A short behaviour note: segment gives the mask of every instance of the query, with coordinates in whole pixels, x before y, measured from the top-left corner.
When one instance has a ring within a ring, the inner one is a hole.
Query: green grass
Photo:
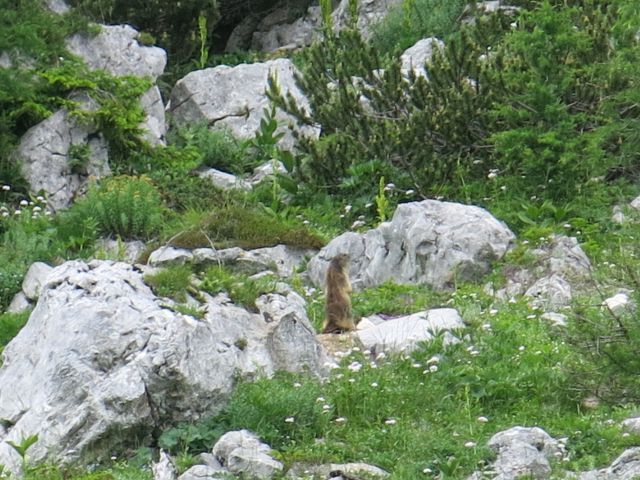
[[[200,287],[203,291],[213,295],[223,292],[227,293],[233,302],[246,308],[252,311],[256,311],[255,301],[261,295],[275,291],[275,286],[276,280],[274,276],[268,276],[257,278],[252,278],[248,275],[240,273],[234,273],[231,269],[221,266],[212,266],[203,272],[202,277],[202,283]]]
[[[606,465],[625,448],[640,440],[637,436],[623,437],[616,422],[629,414],[629,409],[600,408],[587,412],[580,411],[579,398],[572,393],[573,380],[561,366],[572,356],[572,349],[558,333],[523,303],[498,305],[491,309],[483,309],[490,301],[475,289],[453,297],[453,306],[464,312],[477,312],[465,334],[470,337],[461,344],[443,348],[440,341],[424,346],[412,354],[374,359],[360,351],[352,352],[324,384],[316,379],[287,374],[239,386],[226,410],[220,416],[199,424],[172,431],[174,447],[193,448],[193,452],[209,448],[220,434],[230,429],[249,428],[277,450],[279,458],[287,464],[297,461],[318,462],[341,462],[362,461],[377,465],[392,472],[392,479],[422,478],[425,468],[449,478],[463,478],[493,459],[485,443],[493,434],[516,425],[539,426],[556,438],[567,437],[568,460],[554,467],[581,470]]]
[[[157,296],[168,297],[179,302],[185,302],[186,298],[187,290],[191,282],[192,271],[190,265],[181,265],[166,268],[161,270],[156,273],[145,275],[144,280],[152,289]]]
[[[259,206],[238,204],[234,202],[202,218],[201,222],[173,236],[171,242],[172,246],[187,248],[208,247],[224,248],[232,246],[237,246],[247,249],[274,246],[280,244],[301,248],[321,248],[325,243],[324,239],[299,222],[281,217]]]

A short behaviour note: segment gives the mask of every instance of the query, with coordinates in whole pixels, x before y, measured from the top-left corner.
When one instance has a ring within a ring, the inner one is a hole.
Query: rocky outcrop
[[[268,479],[283,471],[284,465],[271,456],[271,448],[266,444],[260,441],[258,437],[246,430],[226,432],[213,447],[213,454],[228,471],[243,478],[256,479]]]
[[[209,264],[234,266],[246,271],[257,273],[265,271],[271,271],[283,278],[291,277],[300,266],[304,264],[305,259],[317,252],[316,250],[295,248],[285,245],[277,245],[273,247],[267,247],[250,250],[244,250],[238,247],[217,250],[213,248],[199,248],[192,250],[164,246],[150,253],[148,264],[155,267],[162,267],[192,263],[203,265]]]
[[[110,175],[107,142],[97,127],[82,122],[63,108],[29,130],[22,138],[14,156],[31,190],[35,192],[43,191],[47,195],[49,208],[58,209],[67,207],[86,187],[88,177],[99,178]],[[162,74],[166,63],[166,53],[161,48],[141,46],[137,41],[138,32],[129,26],[102,26],[99,34],[91,37],[84,35],[74,35],[67,40],[67,47],[70,52],[84,60],[91,69],[102,69],[116,76],[130,75],[149,78],[154,81]],[[143,138],[153,145],[163,144],[165,132],[164,106],[157,86],[153,86],[139,99],[147,115],[141,127],[144,133]],[[98,108],[96,101],[85,96],[75,95],[71,98],[79,104],[78,109],[90,112]]]
[[[319,38],[318,32],[322,24],[322,18],[320,6],[314,5],[309,7],[296,17],[291,15],[292,9],[288,3],[275,9],[262,17],[248,16],[235,28],[227,42],[225,50],[229,52],[240,50],[255,50],[267,52],[278,50],[293,50],[310,45],[315,40]],[[393,7],[401,4],[403,0],[363,0],[358,3],[358,17],[355,24],[366,40],[372,36],[374,25],[384,18]],[[334,27],[339,30],[351,23],[351,17],[349,9],[349,0],[341,0],[332,14],[332,19]]]
[[[363,234],[348,232],[334,239],[308,263],[309,277],[315,285],[322,286],[328,262],[339,253],[347,253],[351,261],[349,274],[354,288],[364,288],[381,284],[387,281],[409,284],[426,284],[438,289],[443,289],[453,285],[454,280],[473,280],[488,272],[492,261],[499,259],[507,252],[515,238],[514,234],[502,223],[494,218],[485,210],[479,207],[432,200],[400,204],[390,222],[384,222],[377,228]]]
[[[270,74],[275,76],[284,94],[291,93],[300,107],[308,110],[308,101],[302,94],[295,83],[296,68],[289,59],[279,59],[262,63],[244,64],[233,67],[223,65],[190,73],[176,83],[172,91],[168,109],[171,113],[177,125],[206,123],[212,128],[226,129],[239,138],[252,138],[259,129],[261,120],[265,117],[265,110],[271,106],[265,92]],[[281,124],[278,131],[285,134],[279,145],[290,149],[294,143],[293,135],[285,126],[294,119],[277,110],[276,117]],[[306,126],[299,129],[305,136],[318,137],[319,130]]]
[[[589,259],[581,248],[576,238],[559,235],[554,235],[530,251],[535,260],[533,265],[525,268],[510,268],[505,272],[507,280],[506,286],[496,292],[496,296],[502,299],[512,298],[519,295],[524,295],[530,298],[530,304],[546,311],[550,311],[571,304],[575,289],[579,289],[584,283],[590,279],[591,271],[591,265]]]
[[[489,469],[492,473],[491,478],[498,480],[513,480],[519,478],[548,479],[551,472],[550,460],[561,458],[565,454],[564,445],[550,436],[543,430],[537,427],[528,428],[524,427],[515,427],[498,433],[491,438],[488,443],[489,447],[496,453],[497,457]],[[485,477],[480,471],[471,476],[468,480],[478,480]]]
[[[108,162],[108,153],[106,141],[96,128],[81,122],[66,110],[62,109],[30,129],[22,137],[14,155],[21,166],[21,171],[31,190],[35,192],[43,191],[47,196],[48,206],[55,210],[67,207],[78,193],[86,188],[88,177],[100,178],[111,174]],[[74,158],[74,149],[87,147],[87,157],[78,168],[73,164],[79,160]],[[96,103],[88,98],[80,99],[81,110],[91,111],[97,108]]]
[[[91,69],[102,69],[115,76],[133,76],[150,78],[154,83],[164,71],[167,60],[166,52],[162,48],[141,45],[138,41],[139,32],[127,25],[115,25],[113,26],[101,26],[99,34],[91,37],[77,34],[68,39],[67,46],[70,52],[84,60]],[[145,133],[145,139],[153,144],[159,144],[164,142],[164,135],[166,131],[163,104],[158,86],[154,86],[141,97],[141,104],[147,115],[145,122],[141,125]]]
[[[155,429],[217,412],[224,406],[237,379],[271,374],[276,370],[323,372],[326,359],[306,316],[303,299],[294,294],[280,295],[272,294],[259,300],[259,313],[253,314],[230,303],[209,298],[203,306],[206,312],[200,319],[172,311],[171,305],[157,299],[143,281],[141,273],[128,264],[105,261],[72,261],[55,268],[46,278],[37,304],[26,325],[4,350],[0,378],[0,463],[13,471],[19,471],[21,460],[6,442],[20,442],[29,435],[39,434],[38,442],[29,449],[30,460],[64,462],[81,458],[85,461],[118,451],[122,442],[141,441]]]

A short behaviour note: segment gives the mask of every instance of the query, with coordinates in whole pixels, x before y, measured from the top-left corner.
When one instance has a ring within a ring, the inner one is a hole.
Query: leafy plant
[[[86,197],[77,204],[75,208],[79,213],[80,217],[96,219],[99,234],[118,236],[124,239],[149,239],[159,230],[163,219],[164,208],[157,190],[147,177],[116,176],[106,179],[100,184],[91,187]]]
[[[193,153],[197,158],[197,166],[202,165],[239,174],[248,172],[253,163],[247,153],[247,148],[245,143],[238,140],[229,132],[225,130],[210,130],[206,124],[196,124],[196,125],[174,129],[169,135],[169,139],[175,146]]]
[[[387,220],[389,213],[389,201],[386,194],[386,187],[384,177],[380,177],[379,184],[378,193],[375,198],[375,201],[378,215],[378,219],[380,223],[384,222]]]
[[[197,63],[199,70],[205,67],[207,63],[209,54],[209,49],[207,45],[207,36],[208,32],[207,27],[207,19],[205,15],[201,14],[198,17],[198,29],[200,48],[198,63]]]
[[[34,434],[22,439],[21,443],[17,443],[10,441],[5,442],[10,445],[20,456],[26,462],[26,453],[29,448],[38,441],[38,434]]]

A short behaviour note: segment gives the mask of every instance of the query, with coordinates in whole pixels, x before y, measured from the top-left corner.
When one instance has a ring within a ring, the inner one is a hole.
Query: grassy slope
[[[288,375],[241,386],[224,415],[193,426],[179,426],[163,435],[161,442],[179,456],[183,468],[193,461],[193,454],[209,449],[219,434],[231,428],[250,428],[273,446],[286,465],[298,461],[366,461],[390,470],[394,479],[439,478],[462,478],[492,460],[485,441],[497,432],[515,425],[540,426],[556,438],[567,438],[567,455],[553,466],[557,469],[585,470],[609,464],[624,448],[637,444],[640,438],[622,435],[618,422],[633,413],[640,390],[634,382],[636,336],[631,335],[616,347],[620,357],[609,357],[581,347],[585,345],[584,323],[615,328],[599,306],[602,299],[620,287],[636,288],[638,224],[615,225],[610,219],[612,205],[628,203],[639,192],[636,186],[622,181],[618,185],[596,184],[586,194],[562,205],[524,205],[516,193],[497,188],[482,201],[487,208],[518,231],[519,238],[534,243],[556,231],[577,236],[595,266],[593,296],[579,299],[567,313],[571,324],[566,332],[554,329],[523,302],[500,302],[486,295],[480,285],[461,285],[454,293],[441,295],[420,287],[385,286],[354,296],[354,307],[358,313],[407,313],[445,303],[459,309],[468,325],[464,344],[444,349],[436,342],[406,356],[373,359],[358,350],[351,353],[325,384],[313,379]],[[72,231],[61,241],[48,220],[5,223],[0,255],[6,268],[0,273],[13,279],[2,284],[13,288],[19,284],[19,275],[32,260],[94,255],[90,239],[82,237],[86,232]],[[118,458],[94,472],[41,467],[29,473],[28,479],[140,480],[153,478],[148,468],[151,452],[142,448],[134,457]],[[343,207],[325,199],[321,202],[266,213],[292,230],[301,226],[297,215],[311,221],[312,226],[328,239],[358,219],[347,212],[336,229],[336,211]],[[183,204],[169,215],[160,239],[172,238],[178,231],[200,230],[200,225],[215,226],[199,206],[185,209]],[[25,317],[0,315],[0,345],[5,345],[25,321]],[[580,403],[598,385],[612,395],[595,409],[585,410]],[[258,197],[237,200],[218,195],[216,207],[257,206]],[[171,177],[173,193],[196,191],[193,178]],[[316,294],[309,297],[309,316],[318,324],[322,315],[322,297]],[[527,262],[524,247],[512,254],[505,264]],[[11,263],[17,245],[21,245],[19,263]],[[633,335],[635,317],[623,318]],[[498,266],[492,280],[498,284],[502,279]],[[615,387],[621,383],[627,385],[625,395]],[[497,179],[505,185],[511,184],[509,177]],[[374,225],[373,214],[365,220]]]

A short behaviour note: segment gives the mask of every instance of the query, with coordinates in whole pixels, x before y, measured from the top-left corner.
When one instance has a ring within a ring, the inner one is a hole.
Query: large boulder
[[[284,467],[282,463],[274,459],[271,455],[271,448],[252,433],[246,430],[226,432],[213,447],[213,454],[228,471],[243,478],[252,479],[269,479],[282,472]]]
[[[265,116],[265,109],[269,109],[270,103],[265,92],[270,74],[275,76],[284,94],[290,93],[302,109],[308,108],[308,100],[302,95],[295,82],[296,68],[289,59],[278,59],[261,63],[243,64],[233,67],[222,65],[212,68],[191,72],[177,82],[172,91],[168,108],[177,125],[207,123],[211,128],[226,129],[239,138],[252,138],[260,128],[260,122]],[[285,134],[279,145],[289,149],[294,143],[293,135],[285,126],[294,119],[278,110],[275,117],[281,124],[278,130]],[[306,126],[299,129],[305,135],[316,137],[320,134],[317,129]]]
[[[489,440],[488,445],[496,454],[496,460],[490,465],[491,477],[497,480],[513,480],[520,478],[544,479],[549,478],[551,471],[550,461],[562,458],[565,454],[564,444],[550,436],[543,430],[537,427],[523,427],[517,426],[496,434]],[[486,477],[482,472],[476,472],[468,480],[478,480]]]
[[[158,47],[141,45],[138,41],[139,32],[130,26],[126,25],[114,25],[112,26],[100,26],[100,34],[93,36],[89,36],[77,34],[67,39],[67,47],[70,52],[84,60],[91,69],[102,69],[116,76],[126,76],[149,77],[154,83],[164,71],[167,60],[166,52]],[[141,103],[147,115],[146,119],[141,126],[145,132],[145,139],[154,145],[164,143],[164,136],[166,132],[164,111],[164,107],[158,87],[154,86],[142,96]]]
[[[22,137],[14,155],[21,167],[22,174],[33,192],[43,191],[47,196],[49,207],[57,210],[68,206],[78,194],[84,190],[90,177],[99,178],[112,174],[108,164],[107,142],[96,128],[80,121],[63,108],[28,130]],[[73,167],[74,148],[88,146],[88,162],[79,169]],[[97,106],[94,101],[84,97],[80,102],[80,109],[88,111],[95,110]]]
[[[356,289],[379,285],[388,281],[407,284],[426,284],[438,289],[450,288],[456,280],[472,280],[488,272],[492,261],[499,259],[507,252],[515,238],[514,234],[501,222],[479,207],[432,200],[400,204],[390,222],[384,222],[378,228],[362,233],[348,232],[334,239],[308,263],[309,276],[313,283],[319,286],[323,285],[328,262],[339,253],[347,253],[351,261],[349,273],[352,284]]]
[[[357,28],[366,40],[373,35],[373,27],[383,19],[389,12],[393,8],[399,6],[403,3],[402,0],[363,0],[358,3],[358,18],[356,24]],[[351,19],[349,6],[350,0],[341,0],[339,5],[332,14],[335,26],[339,29],[343,28],[350,23]]]
[[[22,460],[6,441],[20,442],[29,435],[38,434],[40,439],[29,449],[29,457],[34,463],[45,460],[60,462],[98,458],[105,452],[110,455],[129,444],[142,441],[154,431],[178,422],[216,413],[224,406],[237,380],[272,374],[279,368],[296,371],[322,372],[326,359],[303,309],[304,302],[297,294],[271,295],[259,300],[259,313],[251,313],[230,303],[209,299],[204,307],[206,313],[199,319],[176,312],[164,301],[157,299],[143,281],[141,273],[130,265],[105,261],[72,261],[55,268],[46,278],[37,304],[27,324],[3,351],[0,373],[0,463],[16,473]]]
[[[433,340],[435,335],[445,332],[445,345],[458,341],[450,331],[460,330],[465,327],[464,321],[456,310],[451,308],[438,308],[384,321],[374,326],[357,331],[356,334],[365,349],[377,352],[403,352],[407,353],[415,349],[420,343]]]
[[[227,42],[225,50],[229,52],[248,49],[267,52],[272,52],[278,50],[293,50],[310,45],[315,40],[319,38],[319,31],[322,25],[321,8],[316,5],[309,6],[305,11],[304,5],[310,2],[298,2],[297,8],[292,8],[291,2],[283,2],[267,14],[261,17],[254,15],[249,15],[234,29]],[[358,6],[358,18],[356,22],[357,27],[366,40],[372,36],[374,25],[384,18],[392,7],[400,5],[403,0],[361,0]],[[352,23],[349,8],[349,0],[341,0],[332,14],[332,22],[337,31]]]

